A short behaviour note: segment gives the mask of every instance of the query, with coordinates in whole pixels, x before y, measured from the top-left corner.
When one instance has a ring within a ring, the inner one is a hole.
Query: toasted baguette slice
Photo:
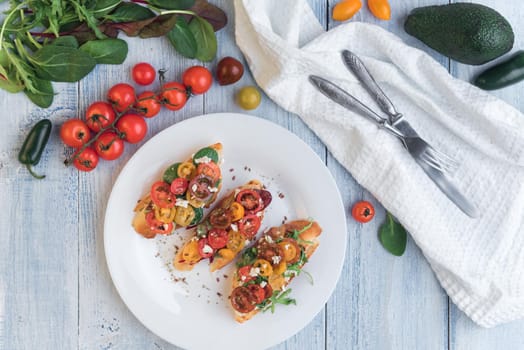
[[[234,317],[237,322],[242,323],[250,319],[260,311],[272,307],[273,299],[286,291],[286,287],[302,268],[315,251],[319,245],[318,237],[322,230],[318,223],[310,220],[295,220],[269,230],[250,248],[245,251],[239,260],[237,270],[233,278],[230,299],[234,312]]]
[[[177,251],[173,263],[176,270],[187,271],[192,270],[197,263],[205,259],[209,259],[211,272],[218,270],[230,263],[255,236],[264,217],[264,211],[270,203],[272,198],[270,192],[266,191],[262,183],[257,180],[252,180],[247,183],[231,191],[222,199],[218,203],[202,222],[194,228],[190,239]]]
[[[202,207],[208,207],[215,201],[222,186],[222,177],[219,166],[222,158],[222,143],[217,143],[203,148],[197,153],[208,148],[215,151],[218,156],[218,161],[215,168],[219,170],[219,173],[214,175],[217,179],[211,193],[210,197],[204,201],[199,201],[195,197],[191,197],[191,192],[189,188],[184,192],[182,200],[177,200],[176,204],[171,209],[176,216],[176,210],[180,210],[179,215],[175,220],[169,218],[170,214],[166,214],[164,221],[156,222],[155,220],[156,225],[151,225],[151,220],[146,219],[147,215],[151,212],[155,213],[155,209],[159,209],[152,200],[150,191],[139,199],[134,209],[135,215],[132,224],[136,232],[147,238],[153,238],[158,234],[168,234],[172,232],[177,228],[187,226],[195,223],[190,220],[192,217],[197,219],[202,217],[201,213]],[[190,182],[201,174],[197,170],[198,163],[215,162],[207,158],[198,158],[196,159],[192,156],[184,162],[175,163],[166,169],[162,178],[158,181],[163,181],[169,184],[175,176],[180,177],[185,177]],[[178,169],[183,170],[176,164],[186,164],[183,176],[174,175]],[[185,215],[182,215],[182,211],[185,211]],[[189,209],[188,208],[193,210],[193,214]],[[181,207],[185,209],[178,209]]]

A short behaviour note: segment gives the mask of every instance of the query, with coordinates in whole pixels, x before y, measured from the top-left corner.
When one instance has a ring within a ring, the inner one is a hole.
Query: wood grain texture
[[[80,349],[84,350],[135,349],[177,349],[149,331],[134,317],[121,300],[112,283],[105,260],[103,242],[103,222],[110,191],[121,169],[140,145],[126,145],[124,156],[116,162],[104,162],[92,173],[79,173],[73,168],[63,168],[62,161],[69,152],[58,139],[58,127],[65,119],[82,115],[89,104],[105,98],[106,90],[115,83],[131,81],[129,71],[133,64],[143,61],[168,69],[167,80],[180,80],[182,71],[197,61],[180,58],[165,39],[127,39],[130,54],[122,66],[101,65],[78,84],[55,84],[58,94],[52,107],[44,111],[35,107],[21,94],[13,95],[0,90],[0,105],[4,107],[0,132],[0,198],[5,199],[0,206],[0,227],[4,228],[0,237],[0,350],[37,349]],[[330,169],[340,189],[345,208],[349,209],[356,200],[371,200],[377,209],[377,217],[370,223],[362,225],[348,218],[348,242],[346,260],[338,286],[325,307],[305,329],[273,349],[336,349],[513,349],[524,348],[524,320],[487,330],[478,327],[449,301],[420,251],[410,239],[404,257],[395,257],[384,251],[377,238],[377,230],[386,213],[372,195],[360,187],[351,176],[329,153],[326,148],[298,116],[285,112],[264,95],[261,107],[248,113],[270,120],[292,131],[312,147]],[[216,112],[245,112],[234,104],[234,95],[240,87],[254,84],[252,76],[248,71],[238,84],[222,87],[215,84],[207,94],[192,98],[184,109],[178,112],[162,111],[160,115],[148,122],[148,139],[169,126],[193,116]],[[388,23],[373,18],[365,4],[354,20],[377,24],[398,35],[409,44],[428,52],[460,79],[469,80],[484,67],[473,67],[451,62],[403,31],[403,19],[413,7],[448,3],[443,0],[406,0],[391,2],[393,17]],[[35,181],[17,161],[17,153],[30,127],[42,117],[49,117],[56,127],[37,170],[48,175],[44,181]],[[244,60],[234,41],[233,5],[231,0],[212,0],[228,13],[229,25],[218,33],[219,47],[217,58],[232,56]],[[520,28],[524,26],[524,8],[516,1],[476,0],[498,10],[511,21],[516,34],[515,50],[524,46]],[[317,17],[326,29],[341,25],[330,20],[332,9],[337,0],[308,0]],[[493,93],[523,111],[524,107],[520,84]],[[216,60],[206,65],[212,70]]]

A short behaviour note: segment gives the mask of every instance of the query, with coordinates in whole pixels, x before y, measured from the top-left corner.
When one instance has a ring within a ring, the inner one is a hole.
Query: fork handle
[[[390,118],[391,123],[394,124],[402,117],[402,114],[398,112],[389,98],[385,94],[357,55],[348,50],[343,50],[342,54],[345,65],[360,81],[375,100],[379,106]]]

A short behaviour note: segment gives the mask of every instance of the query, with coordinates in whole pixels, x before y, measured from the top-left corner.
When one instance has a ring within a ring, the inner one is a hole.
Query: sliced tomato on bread
[[[285,304],[296,303],[288,295],[291,290],[286,288],[295,276],[299,274],[305,264],[319,245],[318,237],[322,230],[318,223],[310,220],[295,220],[269,230],[251,247],[245,250],[240,257],[232,283],[232,291],[229,299],[233,308],[235,320],[240,323],[249,320],[260,311],[273,310],[277,303]]]
[[[264,215],[264,211],[271,202],[272,197],[269,191],[265,190],[261,182],[257,180],[253,180],[233,190],[220,200],[202,222],[195,227],[191,237],[176,253],[173,263],[176,269],[184,271],[192,270],[195,265],[202,260],[209,259],[211,272],[220,269],[228,264],[241,252],[245,245],[250,243],[255,237],[261,225]]]
[[[152,238],[159,234],[168,234],[177,228],[198,224],[203,219],[203,208],[208,207],[215,201],[222,185],[222,177],[220,167],[222,156],[222,143],[217,143],[198,150],[195,154],[185,161],[172,164],[164,172],[161,179],[153,183],[148,193],[140,199],[134,209],[135,215],[132,224],[136,232],[147,238]]]

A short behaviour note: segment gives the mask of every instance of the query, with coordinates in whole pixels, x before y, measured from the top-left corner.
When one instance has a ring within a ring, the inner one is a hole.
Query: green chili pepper
[[[38,175],[32,170],[32,166],[38,164],[49,138],[52,126],[51,121],[47,119],[44,119],[36,123],[27,136],[19,153],[18,158],[21,164],[25,164],[31,175],[38,179],[43,179],[46,175]]]
[[[473,84],[485,90],[493,90],[505,87],[518,82],[524,79],[524,51],[519,51],[507,60],[484,71],[475,80]]]

